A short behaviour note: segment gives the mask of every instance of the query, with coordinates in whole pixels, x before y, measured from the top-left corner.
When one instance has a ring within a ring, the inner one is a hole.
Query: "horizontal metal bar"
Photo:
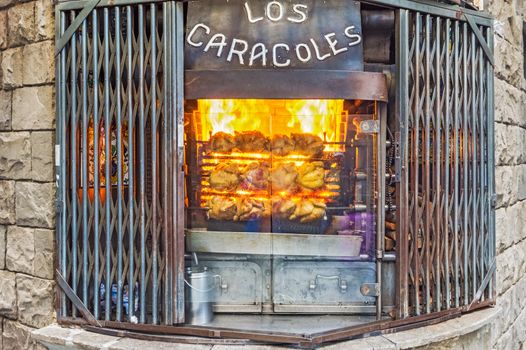
[[[165,2],[162,0],[99,0],[97,6],[98,7],[119,6],[132,5],[154,3],[160,3]],[[73,0],[66,0],[64,1],[58,2],[56,6],[60,11],[73,10],[84,8],[85,4],[92,0],[79,0],[81,1]]]

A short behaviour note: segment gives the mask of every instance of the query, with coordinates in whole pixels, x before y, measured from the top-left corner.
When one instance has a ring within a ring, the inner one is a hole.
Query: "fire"
[[[288,134],[302,132],[316,135],[326,142],[341,142],[345,133],[341,133],[342,116],[344,109],[344,100],[273,100],[251,99],[200,99],[198,103],[198,111],[200,116],[201,136],[203,141],[208,140],[210,136],[218,132],[232,133],[236,132],[257,130],[268,136],[275,134]]]

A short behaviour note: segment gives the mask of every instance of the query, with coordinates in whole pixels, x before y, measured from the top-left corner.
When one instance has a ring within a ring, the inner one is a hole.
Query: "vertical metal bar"
[[[169,81],[172,79],[171,54],[170,46],[173,33],[169,30],[172,19],[171,14],[171,10],[173,6],[173,2],[163,2],[163,98],[164,102],[163,117],[163,144],[162,148],[163,156],[162,188],[163,208],[163,237],[165,260],[164,301],[164,323],[168,325],[173,323],[173,267],[173,231],[171,209],[172,207],[170,181],[170,175],[173,174],[171,158],[171,135],[170,128],[172,127],[171,118],[173,114],[172,109],[172,85]]]
[[[419,12],[414,15],[416,16],[415,41],[416,45],[415,50],[415,76],[414,87],[415,91],[414,100],[414,116],[412,157],[413,167],[412,171],[413,183],[412,189],[413,193],[414,213],[413,218],[413,235],[414,255],[415,255],[413,268],[414,278],[415,310],[415,315],[420,315],[420,258],[418,250],[419,229],[420,225],[419,218],[420,207],[419,202],[419,143],[420,137],[419,133],[420,123],[420,76],[421,72],[420,63],[420,54],[421,16]]]
[[[463,120],[462,125],[462,143],[463,169],[462,173],[463,181],[463,224],[462,228],[463,240],[463,255],[464,267],[463,274],[464,296],[464,305],[469,304],[468,295],[468,231],[467,227],[468,223],[468,196],[469,194],[468,187],[468,107],[467,96],[469,92],[467,86],[468,77],[467,62],[468,40],[467,27],[467,23],[463,23],[463,37],[462,60],[463,98],[462,107],[463,105],[462,116]]]
[[[471,161],[470,159],[471,167],[471,241],[472,239],[471,248],[472,298],[474,298],[477,290],[477,281],[476,274],[477,269],[476,260],[477,233],[476,226],[477,224],[476,219],[477,209],[476,211],[477,174],[476,170],[477,156],[476,131],[477,122],[476,89],[476,71],[475,67],[476,61],[476,38],[474,33],[470,29],[471,45],[471,56],[470,60],[471,72],[470,71],[471,79],[471,114],[470,118],[471,122],[471,132],[469,133],[471,138]]]
[[[59,87],[59,119],[57,124],[59,127],[60,149],[59,187],[60,201],[60,206],[61,210],[60,215],[59,241],[60,253],[59,257],[61,274],[65,277],[67,276],[67,233],[68,229],[67,224],[67,189],[67,178],[66,145],[67,140],[66,108],[66,66],[67,46],[60,52],[60,63],[57,67]],[[64,33],[66,24],[66,16],[64,12],[56,10],[60,17],[60,26],[59,31],[61,35]],[[61,316],[67,316],[67,301],[65,293],[61,291]]]
[[[151,163],[152,185],[152,278],[152,322],[156,325],[158,322],[158,256],[157,209],[158,191],[157,168],[157,102],[156,87],[157,83],[156,76],[157,72],[156,31],[157,20],[156,19],[156,3],[150,3],[150,36],[151,50],[150,54],[151,72],[151,83],[150,87],[151,101]]]
[[[441,243],[442,239],[441,222],[443,213],[440,211],[441,205],[441,141],[441,124],[442,120],[441,91],[441,21],[440,17],[435,17],[435,80],[436,84],[433,88],[436,90],[435,99],[435,119],[434,124],[435,132],[433,146],[434,144],[434,152],[433,161],[435,166],[434,173],[434,203],[435,207],[434,214],[435,225],[434,229],[435,261],[434,281],[435,287],[435,293],[434,297],[435,305],[435,311],[441,311],[441,284],[440,280],[441,272]]]
[[[426,17],[425,42],[425,100],[424,104],[425,114],[425,124],[424,145],[423,147],[425,156],[424,165],[424,191],[423,195],[424,217],[424,248],[425,260],[424,264],[425,278],[425,301],[426,313],[431,312],[430,279],[431,267],[430,246],[431,236],[430,238],[431,223],[430,200],[430,154],[431,142],[430,117],[431,111],[430,100],[431,90],[430,81],[431,77],[430,68],[431,64],[430,45],[432,26],[432,20],[429,14]]]
[[[134,315],[135,297],[135,292],[134,275],[135,269],[134,260],[135,256],[134,225],[135,188],[134,187],[134,147],[133,128],[134,124],[133,101],[133,53],[132,46],[133,42],[132,21],[132,8],[129,4],[126,9],[127,57],[127,86],[128,142],[128,232],[128,258],[129,262],[128,267],[128,298],[129,302],[128,311],[128,320],[130,321]]]
[[[376,279],[381,291],[382,283],[382,261],[385,250],[384,244],[385,230],[385,189],[386,183],[385,179],[386,159],[386,121],[387,117],[386,110],[386,106],[382,103],[377,103],[376,108],[377,117],[380,119],[380,133],[376,137],[376,146],[378,154],[377,163],[377,204],[376,248]],[[377,320],[381,320],[382,304],[381,292],[379,293],[376,299],[376,314]]]
[[[100,295],[99,294],[100,289],[99,276],[100,270],[99,253],[99,244],[100,236],[99,227],[100,215],[99,211],[100,207],[99,180],[99,131],[100,127],[99,122],[99,89],[98,64],[99,60],[98,51],[98,24],[97,9],[94,9],[92,15],[92,33],[93,47],[92,52],[93,62],[93,109],[94,159],[94,221],[93,225],[94,229],[94,283],[93,287],[94,303],[94,316],[97,320],[99,316]]]
[[[401,9],[397,11],[397,22],[396,22],[398,37],[396,44],[397,90],[398,96],[396,100],[396,111],[399,122],[399,126],[400,140],[399,144],[400,180],[397,184],[396,193],[398,193],[397,212],[398,214],[397,227],[398,256],[396,261],[397,267],[397,301],[398,305],[397,314],[398,319],[407,317],[409,313],[408,298],[408,273],[409,269],[408,252],[408,183],[408,176],[407,169],[408,159],[407,155],[408,135],[409,93],[408,89],[409,83],[409,27],[408,10]]]
[[[455,21],[454,30],[455,31],[454,38],[454,99],[453,103],[454,113],[454,176],[453,222],[453,233],[454,237],[453,241],[454,247],[454,253],[455,299],[455,308],[460,306],[460,284],[459,239],[458,231],[459,225],[459,144],[459,94],[459,66],[460,62],[459,51],[460,34],[459,27],[459,21]]]
[[[122,87],[121,78],[121,35],[120,6],[114,7],[115,25],[115,52],[114,56],[115,68],[115,91],[116,113],[117,118],[116,123],[117,133],[116,137],[117,149],[117,286],[116,317],[117,321],[122,321],[123,283],[123,277],[122,273],[123,265],[123,209],[122,152],[122,104],[121,91]]]
[[[492,261],[496,253],[495,224],[495,214],[493,200],[495,186],[494,167],[495,163],[494,146],[494,70],[490,61],[486,60],[487,73],[486,71],[487,87],[487,132],[488,162],[487,166],[488,174],[488,206],[489,234],[491,239],[490,250],[490,262]],[[488,45],[492,53],[494,52],[494,37],[493,28],[489,27],[486,29],[487,41]],[[492,299],[495,299],[496,295],[496,289],[494,285],[496,280],[495,273],[489,283],[489,293]]]
[[[173,99],[175,102],[175,127],[173,131],[175,136],[174,159],[175,173],[174,180],[175,202],[174,211],[175,225],[175,236],[176,241],[174,245],[175,268],[177,269],[174,288],[176,292],[176,299],[175,322],[180,323],[184,322],[185,313],[184,310],[184,200],[184,174],[182,171],[184,155],[184,115],[183,110],[184,88],[183,84],[184,62],[184,46],[183,39],[184,35],[183,2],[176,2],[173,11],[172,15],[174,19],[174,24],[172,42],[174,60],[172,64],[173,73],[172,75],[175,80],[172,83],[175,87],[174,91],[175,95]]]
[[[450,174],[450,116],[451,112],[450,108],[451,104],[450,77],[450,48],[451,20],[446,18],[444,35],[445,42],[444,46],[445,50],[445,107],[445,119],[444,140],[445,144],[444,157],[444,179],[444,209],[443,213],[444,221],[443,233],[445,266],[445,295],[446,309],[449,309],[451,305],[451,298],[449,260],[449,218]]]
[[[145,72],[144,65],[144,9],[142,4],[138,4],[138,28],[139,34],[138,38],[139,52],[139,184],[140,187],[139,192],[140,197],[139,201],[140,221],[140,296],[140,322],[143,323],[146,321],[146,304],[145,300],[146,294],[146,230],[145,185],[145,119],[144,83],[145,85],[144,76]]]
[[[111,313],[111,290],[112,286],[111,271],[111,235],[112,231],[111,222],[111,174],[110,170],[111,154],[110,143],[111,145],[110,130],[111,126],[110,119],[110,77],[109,73],[110,69],[109,34],[109,10],[106,6],[103,11],[104,17],[104,129],[105,133],[104,137],[105,151],[105,228],[106,232],[105,253],[105,275],[105,319],[110,321]]]
[[[480,244],[479,260],[480,276],[480,282],[485,278],[485,248],[486,238],[484,220],[484,212],[486,201],[486,194],[485,161],[484,152],[485,148],[484,127],[484,120],[485,112],[483,102],[484,99],[483,94],[484,81],[483,72],[483,66],[484,62],[482,48],[479,46],[477,50],[478,62],[478,100],[479,104],[478,115],[478,120],[479,138],[478,142],[479,146],[479,182],[477,191],[479,200],[478,206],[479,210],[479,220],[478,218],[480,237],[479,236]]]
[[[81,175],[82,197],[82,284],[82,299],[84,304],[88,306],[88,218],[88,172],[87,170],[88,164],[87,160],[88,156],[87,128],[88,130],[88,110],[87,112],[88,102],[87,96],[88,84],[87,45],[87,20],[84,20],[82,24],[81,45],[81,51],[82,87],[81,95],[82,101],[82,130],[81,134],[82,150],[81,157],[82,171]]]
[[[71,264],[72,288],[75,293],[77,292],[78,277],[77,268],[77,253],[78,243],[77,220],[77,201],[78,197],[77,182],[77,103],[77,55],[76,51],[77,47],[77,37],[76,33],[71,36],[71,70],[70,74],[71,122],[71,136],[71,197],[72,205],[71,224],[72,237],[71,244],[71,257],[72,261]],[[73,305],[73,316],[76,316],[76,309]]]

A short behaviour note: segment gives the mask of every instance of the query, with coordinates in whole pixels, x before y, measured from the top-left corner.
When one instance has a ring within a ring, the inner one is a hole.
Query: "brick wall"
[[[495,30],[495,108],[496,182],[497,202],[496,219],[497,241],[497,286],[498,296],[497,303],[503,310],[499,319],[493,326],[493,340],[495,349],[524,349],[526,340],[526,81],[524,74],[523,21],[526,21],[526,3],[522,0],[491,0],[486,9],[496,17]]]
[[[29,332],[34,328],[46,326],[54,321],[54,294],[53,269],[54,247],[54,215],[53,152],[55,120],[54,113],[54,66],[53,61],[54,29],[53,6],[51,0],[24,2],[9,0],[0,0],[0,224],[0,350],[39,348],[30,339]]]

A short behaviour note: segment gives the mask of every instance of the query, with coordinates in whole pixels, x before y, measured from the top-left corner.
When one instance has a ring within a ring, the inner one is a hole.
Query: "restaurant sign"
[[[187,69],[267,69],[271,68],[302,69],[355,70],[363,70],[363,52],[360,9],[360,2],[343,0],[275,0],[271,1],[251,0],[222,0],[204,1],[189,1],[187,13],[185,63]]]

